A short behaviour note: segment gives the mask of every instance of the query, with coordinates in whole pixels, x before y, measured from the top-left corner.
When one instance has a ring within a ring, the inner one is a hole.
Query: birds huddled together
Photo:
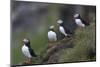
[[[72,33],[73,35],[72,31],[66,28],[63,23],[63,20],[59,19],[58,21],[57,19],[57,24],[59,25],[59,29],[58,27],[60,33],[64,35],[66,37],[71,37]],[[75,22],[77,26],[84,28],[84,27],[89,25],[89,23],[88,23],[84,20],[82,18],[80,15],[81,14],[76,14],[72,17],[74,17],[74,22]],[[50,26],[50,30],[48,32],[48,37],[49,41],[57,41],[57,35],[55,31],[54,30],[54,26]]]
[[[23,40],[23,42],[24,44],[22,48],[22,52],[26,57],[27,59],[28,57],[28,62],[32,63],[30,62],[32,62],[32,58],[35,57],[37,57],[36,53],[34,51],[31,47],[30,44],[30,40],[26,38]],[[57,19],[57,24],[60,26],[58,28],[60,33],[66,37],[71,37],[72,33],[70,30],[65,27],[64,28],[63,20],[59,19],[58,21]],[[89,25],[89,23],[88,23],[85,21],[84,21],[80,15],[81,14],[76,14],[72,17],[74,17],[74,20],[77,26],[84,28],[84,27]],[[57,35],[54,29],[55,28],[54,25],[51,25],[49,28],[48,35],[47,33],[49,42],[56,42],[57,40]]]

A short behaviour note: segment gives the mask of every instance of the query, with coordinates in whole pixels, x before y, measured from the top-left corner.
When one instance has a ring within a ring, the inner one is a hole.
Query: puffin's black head
[[[49,30],[52,31],[54,31],[54,26],[52,26],[54,25],[50,26]]]
[[[30,46],[30,40],[28,38],[24,38],[23,41],[23,42],[26,46]]]
[[[63,21],[60,19],[57,21],[58,25],[62,26],[63,25]]]
[[[80,14],[75,14],[74,17],[76,19],[80,19],[81,15],[80,17]]]

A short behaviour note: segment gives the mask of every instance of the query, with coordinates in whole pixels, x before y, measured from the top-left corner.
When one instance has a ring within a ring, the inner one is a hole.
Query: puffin
[[[37,57],[37,56],[32,48],[31,49],[30,40],[28,38],[24,38],[23,41],[24,45],[22,47],[22,52],[27,59],[29,59],[24,63],[32,63],[32,59],[33,57]]]
[[[57,22],[59,26],[59,30],[61,34],[62,34],[66,37],[71,37],[72,32],[64,26],[63,21],[64,20],[59,19]]]
[[[50,42],[54,42],[57,41],[57,35],[55,31],[54,30],[54,26],[53,25],[49,27],[48,35],[48,39]]]
[[[74,17],[75,22],[77,25],[77,26],[81,27],[85,28],[84,27],[89,25],[89,23],[88,23],[83,19],[82,18],[80,15],[81,14],[75,14]]]

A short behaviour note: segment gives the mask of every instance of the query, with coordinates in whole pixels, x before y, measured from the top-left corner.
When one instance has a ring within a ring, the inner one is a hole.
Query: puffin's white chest
[[[66,36],[67,36],[67,34],[62,26],[59,27],[60,32]]]
[[[82,23],[81,19],[75,19],[75,23],[79,26],[81,27],[85,27],[85,24]]]
[[[32,57],[27,46],[24,45],[22,48],[22,52],[26,57],[31,58],[32,58]]]
[[[57,40],[57,36],[55,32],[51,31],[48,32],[48,37],[49,41],[56,41]]]

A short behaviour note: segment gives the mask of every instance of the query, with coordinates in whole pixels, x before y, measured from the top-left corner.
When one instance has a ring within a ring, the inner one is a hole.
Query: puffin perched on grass
[[[59,26],[59,30],[61,34],[62,34],[66,37],[70,37],[72,33],[70,30],[65,27],[62,20],[60,18],[57,22]]]
[[[22,52],[28,60],[24,62],[27,64],[31,64],[32,63],[32,59],[33,57],[37,57],[37,56],[33,50],[30,45],[30,40],[26,38],[24,39],[23,40],[24,45],[22,47]]]
[[[74,17],[75,23],[80,27],[84,27],[89,25],[89,23],[88,23],[84,20],[82,18],[80,15],[81,14],[75,14]]]

